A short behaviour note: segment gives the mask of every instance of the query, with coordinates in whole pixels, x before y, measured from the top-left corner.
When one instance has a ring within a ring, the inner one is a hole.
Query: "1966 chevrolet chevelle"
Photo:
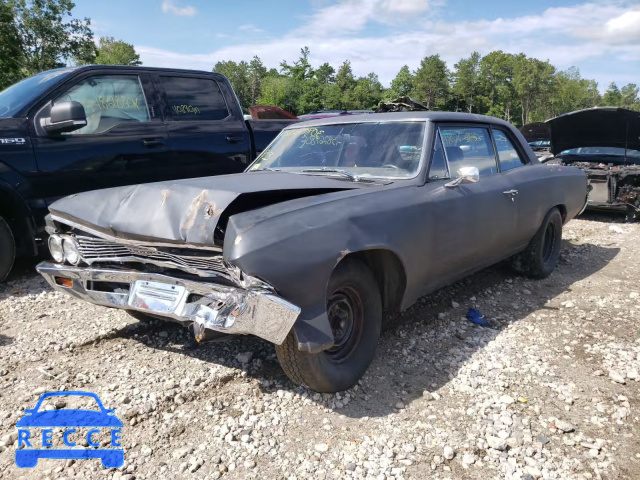
[[[153,317],[176,321],[192,328],[197,340],[204,341],[226,334],[253,334],[274,343],[283,369],[293,381],[325,393],[346,389],[361,379],[373,357],[385,318],[410,306],[418,297],[508,257],[517,271],[538,279],[550,275],[559,257],[562,226],[580,212],[587,200],[587,175],[574,167],[541,165],[519,132],[509,124],[494,118],[469,114],[430,112],[407,112],[325,119],[293,125],[283,131],[244,173],[109,189],[70,196],[51,205],[48,219],[49,245],[54,262],[41,263],[37,268],[53,287],[91,303],[128,310],[135,318]]]

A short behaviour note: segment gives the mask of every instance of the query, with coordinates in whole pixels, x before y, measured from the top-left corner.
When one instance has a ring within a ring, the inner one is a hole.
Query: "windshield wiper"
[[[344,170],[336,169],[332,169],[324,167],[323,168],[305,169],[302,170],[301,173],[336,173],[344,177],[349,179],[350,181],[357,182],[361,181],[361,178],[357,175],[349,173]]]
[[[282,170],[279,169],[276,169],[268,167],[266,167],[262,168],[254,169],[250,170],[250,172],[261,171],[274,171],[278,172]]]

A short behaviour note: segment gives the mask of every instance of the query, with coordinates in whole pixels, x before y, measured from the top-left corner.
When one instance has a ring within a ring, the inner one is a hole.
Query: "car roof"
[[[164,72],[187,73],[195,74],[220,75],[214,72],[199,70],[182,69],[139,66],[113,65],[92,64],[90,65],[85,65],[70,67],[66,67],[58,70],[78,71],[83,70],[103,69],[106,68],[116,70],[127,70],[134,69],[142,71],[160,71]]]
[[[288,129],[303,127],[308,127],[341,124],[402,121],[420,121],[453,122],[489,123],[504,126],[510,128],[515,128],[506,121],[497,118],[483,115],[458,112],[424,111],[414,111],[412,112],[392,112],[369,114],[336,116],[302,122],[286,127]]]

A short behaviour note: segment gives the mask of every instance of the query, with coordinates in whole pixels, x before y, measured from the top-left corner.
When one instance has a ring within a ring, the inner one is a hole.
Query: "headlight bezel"
[[[63,237],[62,245],[64,253],[64,257],[65,261],[74,266],[78,265],[82,260],[79,250],[78,243],[71,235]]]
[[[63,238],[58,235],[51,235],[48,241],[48,245],[49,251],[53,259],[58,263],[64,263],[65,257],[63,246]],[[57,246],[57,250],[54,250],[53,246]]]

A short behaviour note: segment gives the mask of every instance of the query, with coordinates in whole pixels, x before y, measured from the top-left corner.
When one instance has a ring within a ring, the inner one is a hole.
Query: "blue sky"
[[[483,54],[499,49],[512,53],[522,53],[549,61],[558,68],[578,67],[584,77],[597,80],[602,91],[611,82],[640,84],[640,0],[565,1],[533,0],[276,0],[109,0],[78,0],[74,12],[77,17],[91,17],[96,36],[112,36],[134,45],[146,65],[210,70],[218,60],[249,60],[257,54],[268,67],[277,67],[282,60],[292,61],[298,58],[300,47],[309,46],[313,65],[328,62],[336,67],[347,59],[351,61],[355,74],[363,76],[374,70],[386,86],[404,64],[415,70],[424,56],[439,53],[451,69],[456,61],[476,50]]]

